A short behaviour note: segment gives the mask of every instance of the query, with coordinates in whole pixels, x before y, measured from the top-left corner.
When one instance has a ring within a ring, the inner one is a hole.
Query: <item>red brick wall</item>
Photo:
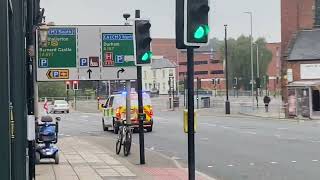
[[[281,23],[282,29],[281,27],[282,45],[283,53],[286,53],[288,45],[288,44],[292,38],[292,35],[298,31],[298,30],[305,29],[310,29],[313,27],[314,23],[314,8],[315,0],[281,0]]]
[[[315,61],[315,60],[311,61],[290,61],[288,64],[288,69],[292,69],[293,73],[293,81],[296,81],[301,80],[300,71],[300,65],[303,64],[320,64],[320,60]]]
[[[153,39],[152,44],[152,50],[155,56],[163,56],[176,64],[187,62],[187,56],[186,51],[181,51],[176,49],[175,43],[175,39]],[[203,79],[224,78],[224,74],[215,75],[211,74],[211,71],[216,70],[223,70],[223,65],[221,59],[221,55],[218,51],[218,53],[214,53],[214,57],[213,57],[211,52],[204,52],[200,53],[195,51],[195,54],[194,61],[208,61],[208,64],[196,65],[194,67],[194,71],[208,71],[208,74],[204,75],[195,75],[195,78],[200,77],[198,78]],[[214,87],[211,80],[211,82],[202,82],[202,88],[207,89],[213,89]],[[182,73],[186,73],[187,71],[187,66],[185,65],[180,65],[177,69],[177,74]],[[220,63],[211,64],[211,60],[221,61],[220,62]],[[220,87],[221,89],[224,88],[224,84],[222,80],[219,81],[221,82]],[[183,81],[183,75],[178,78],[182,81]]]
[[[266,46],[268,50],[270,50],[272,54],[272,59],[268,67],[267,74],[268,74],[270,78],[269,81],[268,90],[273,92],[280,89],[281,85],[279,80],[277,84],[276,77],[280,77],[281,63],[280,65],[281,49],[281,43],[268,43]]]

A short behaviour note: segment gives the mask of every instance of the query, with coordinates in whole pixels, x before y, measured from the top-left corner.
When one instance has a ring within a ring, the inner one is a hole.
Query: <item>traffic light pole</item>
[[[188,75],[187,75],[188,95],[188,168],[189,180],[195,180],[195,148],[194,127],[194,61],[193,63],[194,57],[194,51],[193,47],[188,47],[187,50],[187,69]]]
[[[137,82],[138,100],[138,107],[139,115],[142,115],[143,113],[143,104],[142,87],[142,68],[141,66],[137,66]],[[145,164],[145,157],[144,140],[144,130],[143,126],[144,118],[140,118],[139,116],[139,136],[140,154],[140,164]],[[135,14],[135,18],[140,18],[140,10],[136,10]]]
[[[228,70],[228,54],[227,37],[227,25],[223,25],[225,26],[225,69],[226,73],[225,71],[226,85],[226,97],[225,108],[225,112],[226,114],[230,114],[230,110],[229,93],[229,79],[228,75],[229,77]]]

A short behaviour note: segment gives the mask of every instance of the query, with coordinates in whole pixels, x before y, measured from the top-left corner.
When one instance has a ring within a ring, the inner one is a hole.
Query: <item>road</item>
[[[315,180],[319,179],[320,165],[320,158],[318,150],[320,149],[320,125],[317,121],[307,122],[301,122],[281,120],[263,119],[246,117],[200,116],[198,119],[198,129],[196,135],[196,166],[197,170],[220,180],[262,180],[266,179],[279,180],[300,180],[302,179]],[[182,120],[182,113],[160,111],[162,112],[155,112],[155,125],[153,133],[145,133],[145,145],[148,150],[147,153],[153,151],[161,153],[171,158],[176,160],[184,166],[187,162],[187,135],[183,133]],[[110,137],[115,138],[116,136],[110,132],[103,132],[101,126],[101,118],[99,114],[78,112],[67,115],[61,115],[62,119],[60,136],[86,136],[90,135],[104,137]],[[134,143],[139,144],[138,134],[134,134]],[[147,156],[147,163],[153,160]]]

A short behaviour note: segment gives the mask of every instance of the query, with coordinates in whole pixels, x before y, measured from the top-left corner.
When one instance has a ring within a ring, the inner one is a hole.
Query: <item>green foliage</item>
[[[229,78],[230,80],[236,77],[239,79],[238,84],[242,87],[249,90],[251,86],[250,84],[251,76],[251,56],[250,41],[250,37],[241,36],[237,39],[228,39],[228,58]],[[259,48],[259,72],[260,78],[266,75],[268,66],[272,59],[272,54],[266,47],[266,40],[263,38],[259,38],[254,42],[253,49],[253,56],[254,76],[254,80],[257,76],[257,49],[256,43]],[[220,45],[220,49],[223,54],[223,60],[224,58],[225,50],[224,43]],[[233,81],[228,81],[231,83]]]
[[[40,82],[38,83],[39,89],[39,97],[62,97],[66,96],[66,91],[65,82]]]

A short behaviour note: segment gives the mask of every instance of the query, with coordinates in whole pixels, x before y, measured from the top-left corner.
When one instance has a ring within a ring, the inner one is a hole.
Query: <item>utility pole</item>
[[[245,12],[245,13],[250,15],[250,30],[251,28],[250,35],[250,42],[251,58],[251,88],[252,104],[252,108],[254,108],[254,73],[253,69],[254,71],[253,60],[253,23],[252,12]]]
[[[260,83],[261,85],[260,81],[261,83],[260,79],[259,64],[259,48],[258,44],[256,44],[256,48],[257,54],[256,53],[257,59],[257,75],[256,90],[256,94],[257,108],[259,107],[259,103],[258,103],[259,101],[258,96],[259,98]]]
[[[188,74],[187,78],[188,92],[188,160],[189,180],[194,180],[195,178],[195,151],[194,124],[194,64],[193,60],[194,56],[194,51],[193,47],[188,47],[187,50],[187,70]]]
[[[145,158],[144,139],[144,129],[143,125],[145,117],[144,119],[143,115],[144,111],[143,110],[143,105],[142,86],[142,68],[141,66],[137,66],[137,79],[138,103],[139,119],[139,136],[140,154],[140,164],[145,164]],[[135,13],[135,18],[139,19],[140,17],[140,10],[136,10]]]
[[[2,108],[0,108],[0,112],[2,120],[0,122],[0,140],[1,144],[0,153],[2,158],[0,162],[1,179],[11,180],[11,140],[9,134],[10,134],[9,117],[10,119],[9,112],[10,108],[9,104],[10,100],[9,68],[9,28],[9,21],[8,17],[9,9],[8,1],[0,1],[0,20],[1,24],[0,29],[0,77],[1,84],[0,91],[0,100],[3,104]]]
[[[223,25],[225,26],[225,67],[226,89],[226,97],[225,108],[225,112],[226,114],[230,114],[230,110],[229,93],[229,79],[228,75],[229,77],[228,70],[228,54],[227,37],[227,25]]]

